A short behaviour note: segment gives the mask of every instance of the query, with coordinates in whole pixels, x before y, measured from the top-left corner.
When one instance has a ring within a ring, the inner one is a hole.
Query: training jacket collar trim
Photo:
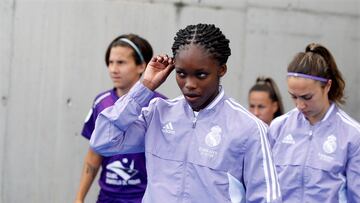
[[[219,92],[217,96],[215,98],[208,106],[198,112],[206,110],[211,110],[223,99],[225,94],[223,89],[222,86],[219,86]],[[183,95],[179,97],[184,99],[184,104],[185,102],[186,108],[187,108],[191,110],[193,116],[193,111],[191,107],[186,101],[185,97]]]
[[[332,117],[331,116],[334,111],[336,105],[334,104],[336,103],[332,103],[327,111],[325,115],[322,119],[322,120],[314,124],[317,125],[324,122],[325,121],[331,118],[328,117]],[[297,109],[298,112],[301,117],[301,118],[304,122],[309,123],[309,122],[303,114]]]
[[[219,93],[216,97],[205,109],[208,110],[212,109],[218,102],[219,104],[219,102],[224,96],[224,91],[222,87],[223,86],[219,86]]]
[[[336,104],[332,103],[325,115],[323,119],[322,118],[321,122],[325,121],[329,118],[333,111],[335,107],[335,105]]]

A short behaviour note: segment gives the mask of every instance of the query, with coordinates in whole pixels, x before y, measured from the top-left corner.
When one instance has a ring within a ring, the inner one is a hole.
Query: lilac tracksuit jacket
[[[270,142],[273,146],[272,150],[276,167],[278,173],[283,201],[287,203],[334,203],[339,202],[360,203],[360,125],[334,104],[332,104],[323,119],[314,125],[310,125],[301,112],[295,109],[276,119],[272,122],[269,130]]]
[[[154,93],[145,87],[141,83],[137,83],[126,96],[120,98],[113,107],[109,107],[100,113],[96,121],[96,126],[90,141],[90,146],[97,152],[105,156],[109,156],[119,153],[130,153],[145,152],[148,177],[148,184],[143,199],[143,203],[181,202],[204,203],[222,203],[231,202],[229,195],[229,184],[228,173],[240,181],[244,186],[246,193],[244,197],[247,202],[281,202],[280,191],[267,137],[267,126],[238,104],[225,96],[223,89],[212,103],[202,110],[196,116],[184,98],[180,97],[173,100],[153,99],[148,107],[144,107]]]

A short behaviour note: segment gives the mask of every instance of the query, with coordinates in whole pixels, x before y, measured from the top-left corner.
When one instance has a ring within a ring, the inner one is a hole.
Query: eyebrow
[[[297,96],[294,94],[290,92],[288,92],[291,96],[295,97],[299,97],[304,98],[310,96],[314,95],[311,93],[306,94]]]
[[[202,72],[208,72],[210,71],[205,69],[207,68],[200,68],[192,71],[190,71],[195,73]],[[175,65],[175,71],[182,71],[186,72],[186,68],[180,67],[176,67]]]

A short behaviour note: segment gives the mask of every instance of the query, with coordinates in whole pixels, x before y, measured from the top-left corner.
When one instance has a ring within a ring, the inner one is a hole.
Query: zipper
[[[311,146],[311,144],[310,146],[313,136],[313,127],[311,127],[309,132],[308,133],[308,138],[307,138],[309,142],[308,145],[306,152],[306,154],[303,166],[302,173],[302,198],[301,202],[305,201],[304,200],[304,196],[305,186],[304,182],[305,176],[304,178],[305,170],[305,165],[308,159],[309,151],[309,150]]]
[[[200,111],[196,113],[198,114],[195,114],[195,113],[192,109],[193,118],[192,119],[192,128],[195,129],[198,115],[199,115]]]
[[[192,120],[192,128],[195,129],[197,120],[197,118],[194,114],[194,118]]]
[[[313,135],[313,131],[312,128],[309,132],[309,138],[308,138],[310,142],[312,139]]]
[[[180,200],[180,202],[184,202],[184,198],[188,198],[188,196],[184,196],[185,192],[185,186],[188,173],[188,161],[189,147],[190,147],[193,140],[192,140],[194,136],[191,136],[190,141],[190,142],[187,146],[185,159],[184,164],[184,172],[182,182],[181,193],[179,198]],[[192,134],[195,134],[195,130],[197,121],[198,114],[197,117],[193,111],[192,126]]]

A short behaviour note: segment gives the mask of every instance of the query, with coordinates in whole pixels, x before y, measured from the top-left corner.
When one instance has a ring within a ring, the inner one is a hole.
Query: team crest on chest
[[[329,135],[331,136],[328,136],[326,141],[324,142],[322,147],[324,152],[328,154],[330,154],[336,151],[337,147],[336,137],[333,135]]]
[[[210,147],[214,147],[219,145],[221,141],[222,137],[221,133],[222,131],[222,129],[218,126],[213,126],[208,134],[206,135],[205,140],[206,145]]]

